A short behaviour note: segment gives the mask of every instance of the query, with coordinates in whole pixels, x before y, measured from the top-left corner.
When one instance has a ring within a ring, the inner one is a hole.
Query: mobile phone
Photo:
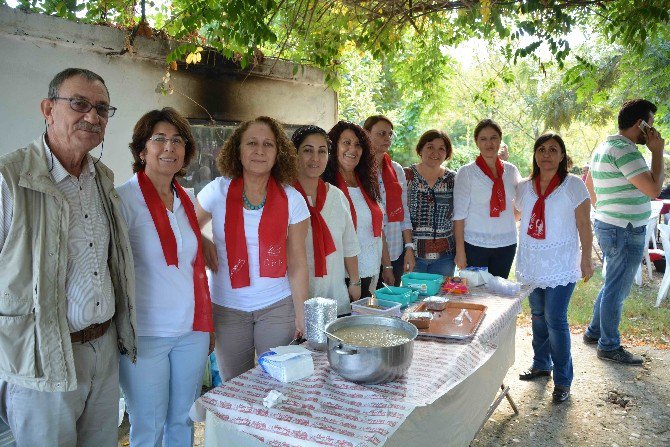
[[[639,127],[645,135],[647,134],[648,130],[652,129],[651,128],[651,127],[645,120],[641,120]]]

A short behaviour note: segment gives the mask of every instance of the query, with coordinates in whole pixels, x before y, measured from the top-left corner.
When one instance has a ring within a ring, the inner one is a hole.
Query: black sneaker
[[[583,334],[583,342],[588,345],[596,345],[598,342],[598,338],[596,338],[589,336],[585,331]]]
[[[633,354],[620,346],[620,347],[614,350],[608,351],[604,351],[600,349],[597,350],[597,357],[604,360],[612,361],[618,363],[629,365],[642,365],[644,361],[642,357]]]
[[[568,400],[570,396],[570,387],[555,385],[552,395],[552,399],[554,403],[562,403]]]

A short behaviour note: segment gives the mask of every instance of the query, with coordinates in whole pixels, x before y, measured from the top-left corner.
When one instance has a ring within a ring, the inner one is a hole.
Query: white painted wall
[[[119,109],[108,123],[102,161],[114,171],[118,185],[131,176],[131,157],[127,146],[135,123],[142,114],[151,109],[172,106],[189,118],[204,119],[208,116],[184,96],[177,94],[164,96],[154,91],[165,71],[165,56],[174,43],[138,38],[135,44],[136,53],[108,57],[107,52],[121,50],[126,33],[113,28],[78,24],[61,19],[35,14],[26,14],[8,7],[0,7],[0,134],[2,138],[0,154],[5,154],[25,145],[41,135],[44,130],[44,121],[39,108],[40,101],[47,95],[48,83],[57,72],[69,67],[87,68],[103,76],[110,92],[111,103]],[[324,85],[322,73],[311,68],[292,77],[290,65],[282,62],[275,65],[271,76],[268,69],[274,64],[270,60],[250,74],[229,70],[222,73],[220,67],[210,73],[181,71],[171,73],[176,88],[205,106],[217,120],[242,121],[260,115],[268,115],[288,124],[316,124],[328,129],[335,123],[337,116],[337,95]],[[101,150],[95,148],[91,155],[98,156]]]

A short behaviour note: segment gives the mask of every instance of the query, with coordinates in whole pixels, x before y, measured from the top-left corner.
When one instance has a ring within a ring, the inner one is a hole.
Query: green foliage
[[[211,47],[245,67],[255,61],[254,52],[259,49],[277,56],[285,56],[297,63],[308,63],[326,71],[328,81],[337,88],[342,71],[341,58],[350,44],[386,65],[403,56],[403,48],[411,41],[417,61],[440,63],[439,59],[445,46],[453,46],[473,38],[501,42],[507,58],[516,62],[524,58],[539,61],[542,53],[548,51],[561,68],[572,50],[565,36],[579,26],[596,26],[608,40],[640,54],[645,50],[645,41],[666,31],[669,23],[670,0],[623,0],[599,1],[567,0],[560,2],[541,0],[529,0],[510,2],[487,0],[468,2],[401,2],[378,0],[355,2],[340,0],[171,0],[163,3],[148,2],[148,19],[156,29],[186,43]],[[139,22],[137,0],[19,0],[19,8],[91,23],[107,22],[131,29]],[[417,84],[425,85],[435,71],[429,68],[425,74],[415,70]],[[176,49],[169,59],[174,60],[190,52]]]
[[[670,0],[550,1],[545,0],[448,2],[395,2],[380,0],[357,2],[338,0],[172,0],[155,4],[147,2],[147,19],[156,30],[183,43],[170,52],[167,63],[189,59],[197,63],[198,47],[209,47],[245,68],[258,62],[263,53],[292,60],[294,76],[304,64],[318,67],[325,71],[326,82],[339,92],[341,117],[361,123],[370,114],[384,113],[395,122],[397,136],[391,149],[394,158],[406,165],[416,160],[414,145],[423,132],[432,128],[444,129],[454,138],[455,156],[448,166],[457,167],[472,160],[477,152],[472,139],[472,129],[478,120],[491,116],[502,125],[512,161],[526,174],[530,165],[530,149],[536,137],[548,130],[560,131],[568,145],[568,152],[579,166],[587,161],[595,145],[614,129],[614,118],[622,100],[643,96],[660,105],[655,124],[670,130],[670,14]],[[136,0],[19,0],[19,8],[91,23],[110,23],[131,30],[140,23],[139,4]],[[449,50],[469,41],[477,64],[465,68]],[[580,48],[571,48],[566,36],[577,29],[587,29],[591,38]]]
[[[657,104],[659,109],[656,115],[655,126],[666,132],[670,127],[670,115],[668,108],[670,97],[670,32],[667,28],[654,37],[647,39],[646,46],[641,54],[630,52],[625,47],[609,45],[606,41],[597,41],[581,50],[574,63],[563,75],[563,87],[575,93],[574,118],[599,123],[614,120],[619,106],[626,100],[639,97],[643,97]]]

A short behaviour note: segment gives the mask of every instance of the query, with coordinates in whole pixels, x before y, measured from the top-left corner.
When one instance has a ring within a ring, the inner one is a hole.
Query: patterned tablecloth
[[[528,291],[524,290],[516,297],[500,297],[478,290],[462,300],[485,305],[489,308],[473,340],[459,340],[439,341],[416,340],[411,368],[403,379],[391,383],[376,385],[358,385],[345,380],[331,370],[325,352],[313,352],[315,373],[305,380],[284,384],[276,381],[257,367],[203,395],[194,406],[195,419],[204,420],[205,411],[209,411],[222,421],[235,425],[238,430],[249,434],[270,446],[284,447],[333,446],[344,447],[381,446],[399,427],[416,406],[429,405],[465,379],[491,356],[497,347],[497,338],[502,328],[514,320],[521,309],[521,301]],[[273,389],[287,396],[287,401],[271,409],[263,407],[263,399]]]

